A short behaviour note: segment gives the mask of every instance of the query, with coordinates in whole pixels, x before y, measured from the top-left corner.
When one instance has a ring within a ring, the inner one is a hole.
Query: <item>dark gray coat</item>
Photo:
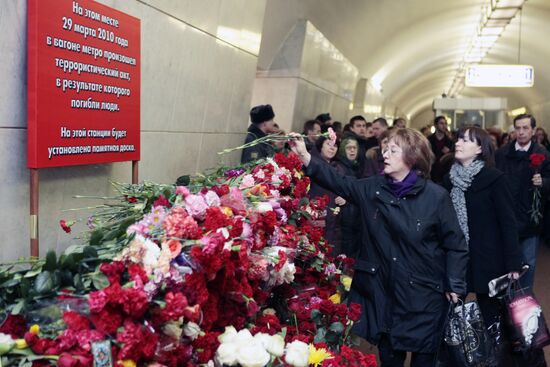
[[[523,257],[519,243],[518,231],[513,208],[513,199],[508,182],[503,172],[495,168],[484,167],[474,178],[471,185],[465,193],[465,197],[468,219],[470,259],[468,269],[468,291],[488,294],[488,284],[490,280],[512,271],[519,271],[523,262]],[[448,174],[443,181],[444,187],[449,191],[453,188]]]
[[[410,192],[401,199],[397,198],[390,189],[384,176],[376,176],[366,179],[357,179],[340,175],[331,167],[313,158],[306,170],[307,174],[347,200],[355,203],[360,209],[362,221],[362,246],[353,281],[350,296],[351,302],[359,302],[363,307],[362,319],[355,331],[372,343],[378,343],[382,334],[387,333],[395,350],[431,353],[435,352],[441,339],[443,323],[448,307],[444,292],[451,291],[460,294],[466,294],[465,276],[468,258],[468,249],[448,194],[443,188],[420,177]]]
[[[269,143],[259,143],[259,144],[243,149],[241,157],[241,163],[246,163],[257,160],[262,159],[273,156],[275,152],[274,147]],[[244,144],[246,144],[266,136],[266,134],[261,130],[253,123],[249,126]]]

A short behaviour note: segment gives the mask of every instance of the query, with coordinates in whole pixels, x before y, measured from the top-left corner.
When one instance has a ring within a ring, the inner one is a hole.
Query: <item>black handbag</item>
[[[478,305],[476,301],[465,303],[459,300],[459,304],[450,306],[447,321],[444,328],[442,344],[438,353],[436,364],[437,367],[452,367],[457,366],[474,367],[485,367],[498,365],[497,357],[495,351],[495,343],[489,334],[484,322]]]

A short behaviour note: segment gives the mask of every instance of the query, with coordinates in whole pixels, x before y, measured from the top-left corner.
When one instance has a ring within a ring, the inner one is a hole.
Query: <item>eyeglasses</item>
[[[402,152],[402,150],[397,148],[391,147],[393,148],[384,148],[382,151],[382,155],[386,155],[386,153],[390,156],[391,156],[403,153]]]

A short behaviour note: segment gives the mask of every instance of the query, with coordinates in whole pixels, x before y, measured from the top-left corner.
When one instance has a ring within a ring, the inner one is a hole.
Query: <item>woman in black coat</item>
[[[363,179],[340,175],[337,171],[308,153],[301,137],[295,133],[290,145],[306,167],[306,174],[312,178],[359,207],[362,224],[362,244],[350,295],[352,302],[359,302],[363,307],[362,319],[354,331],[371,342],[378,345],[382,366],[403,366],[407,351],[412,352],[411,367],[428,367],[433,365],[435,353],[441,339],[444,320],[448,309],[448,300],[457,301],[458,296],[466,293],[465,275],[468,258],[468,250],[449,197],[445,190],[427,179],[433,154],[426,138],[417,131],[405,128],[392,130],[389,136],[388,145],[384,151],[384,174]]]
[[[476,127],[468,127],[459,131],[458,140],[455,146],[455,161],[449,174],[444,179],[443,184],[450,192],[452,201],[462,229],[469,244],[470,257],[467,275],[468,292],[474,292],[486,325],[490,326],[499,320],[502,313],[500,302],[495,298],[489,298],[488,284],[490,280],[508,273],[509,277],[518,278],[518,273],[523,263],[513,205],[513,200],[509,185],[504,173],[494,168],[494,149],[488,133],[483,129]]]
[[[358,207],[352,203],[340,197],[336,197],[335,202],[339,206],[340,210],[337,219],[340,227],[341,237],[341,253],[353,258],[357,258],[359,252],[361,237],[360,228],[361,224]],[[347,137],[342,140],[335,161],[335,167],[340,174],[353,177],[359,177],[360,173],[360,165],[358,161],[359,146],[357,140],[353,137]]]
[[[326,214],[322,219],[314,221],[315,225],[324,229],[325,238],[332,247],[333,254],[341,254],[341,233],[340,226],[338,222],[338,213],[334,210],[338,207],[335,201],[337,197],[333,192],[322,186],[312,181],[308,195],[311,198],[318,198],[323,196],[327,196],[329,200],[326,210]],[[334,159],[338,150],[338,145],[336,142],[332,142],[324,136],[319,137],[315,143],[315,149],[312,149],[311,153],[321,160],[333,166],[335,165]]]

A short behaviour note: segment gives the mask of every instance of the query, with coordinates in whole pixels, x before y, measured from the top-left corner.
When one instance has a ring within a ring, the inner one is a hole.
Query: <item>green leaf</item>
[[[320,343],[325,341],[326,333],[326,329],[324,328],[318,328],[316,334],[314,338],[314,343]]]
[[[86,246],[85,248],[84,246],[83,252],[84,258],[89,259],[93,259],[97,258],[98,254],[97,250],[94,247],[90,246]],[[102,234],[101,236],[103,236]]]
[[[343,324],[340,322],[334,322],[330,325],[329,329],[330,331],[338,334],[342,334],[344,330],[345,329]]]
[[[18,315],[21,311],[25,305],[25,300],[20,300],[13,308],[11,312],[14,315]]]
[[[312,321],[316,322],[322,319],[322,314],[320,310],[316,309],[313,309],[312,308],[310,317]]]
[[[32,269],[25,273],[24,278],[30,278],[34,277],[42,272],[43,269],[41,267],[37,267],[37,268]]]
[[[44,271],[37,276],[34,287],[37,293],[40,294],[46,293],[52,291],[53,287],[53,283],[52,274],[48,271]]]
[[[49,271],[54,271],[57,267],[57,259],[56,254],[53,250],[49,250],[46,256],[46,261],[43,267],[44,270]]]
[[[93,231],[90,238],[90,246],[97,246],[100,244],[104,237],[104,234],[102,230],[100,229],[96,229],[98,230]],[[86,252],[86,248],[85,247],[84,253]]]
[[[102,273],[94,273],[91,278],[94,286],[94,287],[98,290],[104,289],[110,285],[109,281],[106,275]]]

